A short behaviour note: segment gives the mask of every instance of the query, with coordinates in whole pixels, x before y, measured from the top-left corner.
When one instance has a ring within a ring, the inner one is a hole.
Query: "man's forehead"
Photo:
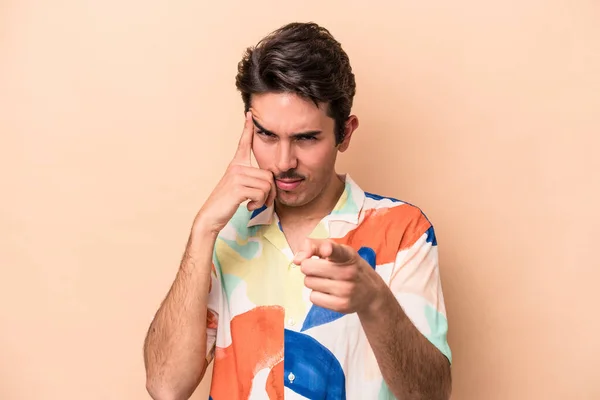
[[[326,106],[322,104],[318,106],[313,102],[304,99],[294,94],[282,93],[270,93],[253,96],[251,108],[250,109],[256,121],[260,123],[264,128],[280,133],[293,133],[301,130],[314,129],[325,129],[331,122],[326,112]]]

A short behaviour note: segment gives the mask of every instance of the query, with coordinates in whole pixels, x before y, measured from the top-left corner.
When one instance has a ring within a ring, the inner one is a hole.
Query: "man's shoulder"
[[[365,192],[365,197],[364,206],[362,212],[362,225],[372,226],[378,230],[386,232],[392,231],[396,234],[413,236],[414,235],[420,236],[433,229],[432,223],[420,207],[412,203],[393,197],[369,192]]]
[[[414,204],[397,198],[365,191],[365,199],[363,211],[367,213],[382,215],[386,219],[398,219],[402,220],[411,219],[419,219],[423,218],[427,219],[426,215],[420,207]]]

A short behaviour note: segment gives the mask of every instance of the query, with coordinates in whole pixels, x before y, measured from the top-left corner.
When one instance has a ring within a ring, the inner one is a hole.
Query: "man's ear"
[[[346,121],[344,127],[344,138],[342,142],[338,145],[338,149],[341,153],[348,149],[353,132],[358,128],[359,124],[358,118],[354,115],[351,115]]]

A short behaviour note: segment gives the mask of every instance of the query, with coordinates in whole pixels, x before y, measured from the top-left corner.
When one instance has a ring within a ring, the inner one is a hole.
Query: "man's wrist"
[[[374,279],[376,283],[371,291],[371,293],[367,302],[362,309],[360,309],[357,313],[359,317],[363,322],[374,320],[383,314],[385,311],[386,306],[390,301],[395,299],[389,288],[381,278],[375,271],[371,270],[375,274]]]
[[[216,228],[214,223],[209,220],[204,214],[198,213],[193,223],[191,232],[193,237],[197,237],[203,239],[216,239],[220,231]]]

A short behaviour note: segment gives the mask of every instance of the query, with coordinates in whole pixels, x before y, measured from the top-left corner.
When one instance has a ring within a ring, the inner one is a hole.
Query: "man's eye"
[[[312,141],[316,140],[316,137],[314,136],[301,136],[297,138],[300,141]]]
[[[261,130],[257,130],[256,134],[268,137],[273,137],[274,135],[270,133],[265,132]]]

